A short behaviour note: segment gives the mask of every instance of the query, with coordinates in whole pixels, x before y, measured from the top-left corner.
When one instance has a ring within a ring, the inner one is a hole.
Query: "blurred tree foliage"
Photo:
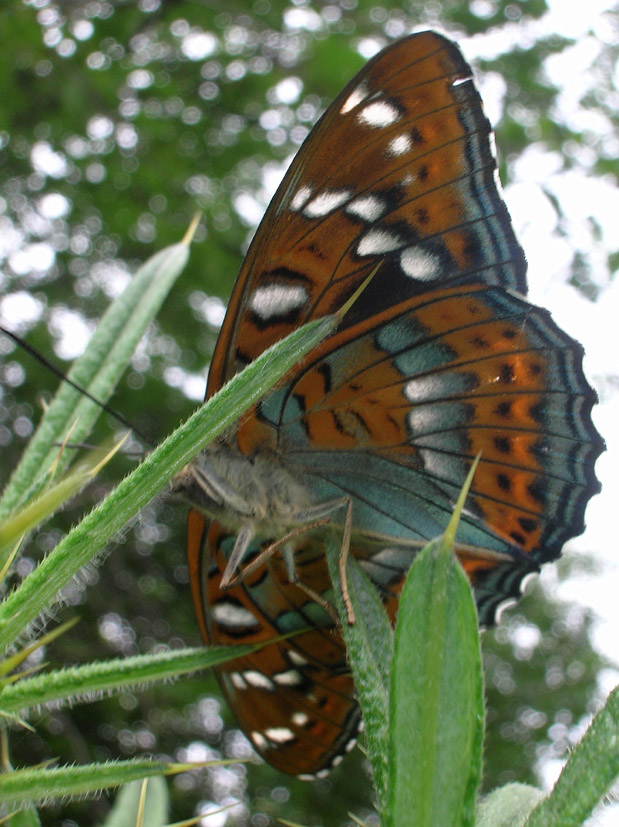
[[[184,0],[5,0],[0,7],[0,309],[3,320],[63,367],[80,334],[85,336],[137,263],[181,236],[196,208],[205,214],[188,269],[135,358],[113,404],[156,441],[188,414],[199,398],[224,306],[250,235],[282,171],[327,102],[377,48],[415,28],[441,27],[456,39],[494,44],[475,65],[483,82],[502,77],[496,121],[504,181],[513,160],[530,142],[559,155],[564,170],[576,167],[592,175],[615,174],[611,126],[616,125],[616,94],[610,80],[618,49],[610,18],[599,17],[591,37],[601,44],[590,66],[597,85],[579,89],[578,107],[588,115],[581,127],[557,116],[560,89],[549,80],[544,65],[549,56],[567,54],[574,42],[544,29],[545,0],[406,1],[368,0]],[[550,600],[540,589],[485,638],[489,705],[485,788],[511,780],[536,781],[535,769],[544,758],[561,756],[596,698],[596,674],[602,664],[587,640],[588,618]],[[184,559],[184,509],[162,499],[151,506],[97,569],[91,569],[66,597],[67,605],[82,618],[78,630],[60,640],[47,657],[57,664],[198,642]],[[246,747],[208,675],[151,691],[40,716],[34,734],[16,731],[11,739],[14,764],[34,763],[52,757],[79,762],[150,752],[176,758],[243,754]],[[314,825],[346,825],[348,810],[370,820],[373,805],[363,755],[358,750],[326,779],[310,784],[284,778],[262,764],[182,776],[170,782],[175,818],[190,817],[200,802],[242,802],[225,823],[263,827],[279,816]],[[53,390],[56,380],[2,337],[0,436],[3,480],[15,462],[38,416],[41,395]],[[44,810],[45,824],[98,823],[110,805],[106,797]],[[65,513],[36,537],[16,576],[49,548],[75,516]],[[98,497],[133,461],[125,457],[76,503],[76,512]],[[575,252],[574,278],[590,294],[596,293],[586,258]]]

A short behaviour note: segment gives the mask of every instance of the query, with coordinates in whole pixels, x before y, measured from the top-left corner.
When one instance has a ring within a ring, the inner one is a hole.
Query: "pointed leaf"
[[[389,804],[386,821],[390,825],[473,825],[476,793],[480,779],[484,713],[481,661],[475,606],[468,582],[447,542],[440,539],[430,543],[418,556],[410,571],[401,597],[395,634],[395,646],[391,682],[389,789]]]
[[[136,827],[136,818],[143,782],[135,781],[123,787],[118,794],[112,809],[101,827]],[[143,824],[147,827],[162,827],[168,819],[169,801],[169,795],[165,779],[159,775],[148,779],[146,790]]]
[[[340,617],[341,631],[345,641],[362,712],[367,741],[368,756],[372,765],[379,802],[386,803],[387,760],[388,750],[389,679],[393,652],[393,634],[391,625],[376,589],[354,558],[348,559],[347,570],[348,589],[355,619],[354,624],[349,624],[339,582],[339,566],[340,544],[333,540],[328,544],[327,557],[331,576],[335,589],[335,603]]]
[[[104,694],[122,691],[127,688],[165,680],[218,664],[255,651],[258,647],[247,645],[184,649],[96,662],[75,667],[43,673],[4,687],[0,693],[0,713],[8,716],[26,711],[30,708],[52,703],[96,700]]]
[[[107,402],[125,370],[139,340],[156,314],[187,261],[188,247],[184,240],[157,253],[139,268],[124,291],[107,310],[84,352],[69,371],[68,378],[103,403]],[[57,444],[62,443],[68,428],[75,423],[71,438],[77,442],[84,441],[101,411],[101,406],[65,382],[60,387],[29,444],[18,467],[14,472],[0,502],[0,518],[5,517],[38,491],[36,484],[58,458]],[[60,460],[59,470],[66,468],[71,460],[66,451]]]
[[[577,827],[583,823],[619,776],[619,687],[616,687],[610,695],[603,709],[598,712],[579,743],[571,752],[564,768],[551,793],[534,809],[525,823],[527,827]]]
[[[517,783],[513,783],[504,786],[490,793],[479,805],[475,827],[523,827],[529,814],[543,796],[541,791],[529,785]]]

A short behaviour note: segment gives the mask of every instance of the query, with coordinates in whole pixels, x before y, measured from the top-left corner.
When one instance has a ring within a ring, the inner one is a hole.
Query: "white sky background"
[[[614,521],[619,495],[618,459],[619,455],[619,384],[617,377],[619,370],[619,281],[609,281],[605,262],[591,273],[592,280],[601,288],[599,298],[593,303],[567,283],[573,246],[591,252],[591,217],[602,230],[602,243],[608,250],[619,249],[619,194],[614,181],[588,177],[585,172],[560,173],[558,159],[538,146],[532,145],[514,165],[514,182],[506,189],[505,196],[519,239],[525,250],[529,264],[529,297],[532,302],[547,307],[561,327],[585,346],[585,369],[590,382],[595,386],[601,399],[593,414],[594,422],[607,443],[607,452],[597,461],[596,470],[603,487],[602,493],[592,500],[587,511],[585,533],[571,542],[568,547],[596,555],[600,563],[594,576],[572,578],[560,587],[559,596],[572,602],[579,602],[591,609],[596,617],[594,645],[619,666],[619,559]],[[519,42],[552,33],[578,39],[568,54],[548,61],[547,71],[554,82],[564,87],[559,102],[561,116],[573,123],[581,114],[575,108],[571,87],[576,85],[580,94],[584,84],[593,82],[587,73],[601,46],[588,33],[597,30],[600,39],[616,38],[616,32],[611,32],[605,12],[611,7],[605,0],[579,3],[568,0],[553,0],[550,14],[525,28],[513,26]],[[504,45],[485,35],[479,35],[461,44],[466,57],[489,56]],[[570,230],[569,241],[553,236],[557,219],[556,212],[541,188],[541,184],[560,199]],[[617,684],[619,672],[605,678]],[[501,42],[507,34],[504,28],[496,39]]]
[[[615,519],[619,493],[618,459],[619,455],[619,335],[619,282],[608,277],[604,251],[619,249],[619,191],[614,180],[588,177],[585,172],[560,173],[559,159],[533,144],[514,165],[514,182],[506,189],[505,198],[519,238],[529,260],[529,299],[548,308],[559,325],[585,347],[585,372],[601,398],[593,413],[594,422],[607,443],[607,452],[597,461],[596,468],[603,492],[592,499],[586,513],[586,532],[569,543],[568,548],[596,556],[595,573],[573,577],[558,586],[552,566],[545,567],[541,582],[555,589],[559,598],[586,608],[593,613],[592,645],[619,667],[619,562]],[[559,100],[560,114],[567,123],[578,123],[583,112],[577,102],[585,84],[594,82],[589,70],[602,45],[589,34],[593,30],[603,42],[616,42],[617,33],[610,30],[607,12],[611,5],[603,0],[580,2],[553,0],[549,14],[526,29],[518,26],[514,33],[519,41],[552,33],[576,39],[575,45],[561,56],[548,60],[546,68],[551,79],[563,90]],[[591,273],[592,281],[600,287],[600,294],[594,304],[568,283],[570,265],[573,248],[586,250],[595,264],[596,254],[592,247],[590,221],[593,217],[601,231],[600,267]],[[495,39],[481,34],[461,44],[467,58],[492,55],[506,36],[505,28]],[[551,236],[556,227],[557,215],[541,185],[559,199],[570,229],[570,241]],[[619,807],[616,803],[587,822],[602,827],[619,824]],[[538,767],[543,782],[550,788],[559,773],[563,762],[552,760]],[[618,669],[604,671],[599,678],[602,699],[619,681]],[[605,123],[590,124],[581,119],[579,128],[588,127],[604,134]],[[619,136],[611,135],[616,147],[615,158],[619,157]],[[482,86],[482,93],[492,120],[491,104]]]
[[[606,268],[606,251],[619,249],[619,194],[614,181],[586,175],[586,162],[582,172],[561,172],[559,158],[534,142],[513,165],[514,180],[504,193],[517,233],[529,261],[529,300],[550,309],[557,323],[586,347],[585,371],[601,397],[593,418],[609,449],[597,462],[597,474],[603,485],[602,493],[593,499],[586,514],[587,531],[568,546],[596,557],[596,573],[573,578],[559,587],[559,597],[590,609],[595,617],[594,646],[618,666],[601,675],[604,696],[619,678],[619,561],[614,520],[619,499],[619,429],[619,280],[611,281]],[[550,78],[562,88],[556,118],[569,124],[580,123],[603,138],[610,157],[619,157],[619,137],[607,132],[607,123],[578,120],[592,116],[578,105],[582,91],[596,82],[589,70],[603,42],[616,42],[617,30],[612,31],[609,12],[613,4],[606,0],[550,0],[550,11],[540,21],[510,23],[496,30],[459,41],[466,58],[494,57],[517,43],[525,45],[553,33],[577,41],[566,53],[549,59],[545,68]],[[45,270],[53,253],[51,246],[0,234],[0,249],[8,245],[11,250],[11,264],[16,271]],[[583,251],[594,265],[591,276],[601,293],[594,304],[567,283],[574,248]],[[25,321],[36,319],[43,310],[26,294],[15,294],[0,301],[0,316],[14,320],[19,315]],[[500,110],[506,82],[497,75],[481,77],[480,88],[491,121]],[[78,354],[91,333],[81,319],[65,320],[64,330],[72,331],[71,341],[65,338],[66,348]],[[50,219],[66,214],[70,208],[61,195],[50,193],[40,211]],[[237,200],[236,209],[248,223],[255,223],[263,205],[244,195]],[[569,227],[569,241],[556,234],[557,215],[542,186],[560,201]],[[61,177],[60,160],[51,150],[38,156],[37,162],[49,177]],[[312,29],[316,19],[309,12],[304,26],[302,8],[296,8],[294,25]],[[482,19],[491,6],[488,0],[473,0],[471,7]],[[612,808],[614,814],[596,819],[596,825],[619,824],[618,808]],[[377,44],[366,40],[359,50],[369,58]],[[550,565],[541,577],[548,585],[556,582]],[[270,164],[264,190],[275,191]],[[601,230],[601,240],[592,239],[591,218]],[[549,766],[543,773],[550,784],[556,767]]]

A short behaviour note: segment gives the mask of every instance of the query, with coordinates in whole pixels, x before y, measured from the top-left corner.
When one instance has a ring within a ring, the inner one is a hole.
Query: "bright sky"
[[[558,159],[534,144],[515,162],[514,181],[505,191],[506,201],[529,262],[529,300],[550,309],[556,322],[585,346],[585,372],[601,399],[593,414],[595,424],[607,443],[607,452],[596,462],[597,475],[603,485],[601,494],[593,498],[586,513],[587,531],[570,543],[568,548],[596,556],[595,573],[573,577],[559,586],[552,566],[545,566],[541,582],[565,601],[585,607],[594,615],[593,646],[617,666],[602,673],[599,678],[601,700],[619,683],[619,560],[614,519],[619,496],[618,462],[619,452],[619,400],[617,327],[619,318],[619,282],[609,280],[604,252],[619,250],[619,191],[614,180],[589,177],[585,172],[559,173]],[[602,14],[612,6],[603,0],[583,3],[553,0],[549,14],[530,27],[538,31],[518,32],[518,39],[549,32],[579,39],[568,53],[548,61],[546,69],[554,82],[563,86],[557,118],[594,132],[605,142],[613,142],[607,157],[619,157],[619,139],[610,125],[602,120],[591,124],[576,103],[583,91],[596,83],[590,66],[600,48],[600,43],[586,33],[593,28],[599,40],[617,43],[616,27],[612,32],[609,16]],[[594,304],[567,283],[573,248],[587,253],[593,265],[591,276],[601,293]],[[556,227],[556,213],[542,189],[541,184],[561,202],[569,230],[569,241],[551,236]],[[467,56],[493,53],[492,37],[478,35],[462,47]],[[602,827],[619,824],[619,807],[616,803],[587,822]],[[550,788],[561,769],[562,762],[552,760],[538,766],[543,781]],[[600,230],[601,244],[592,238],[592,219]],[[596,247],[599,264],[596,269]]]

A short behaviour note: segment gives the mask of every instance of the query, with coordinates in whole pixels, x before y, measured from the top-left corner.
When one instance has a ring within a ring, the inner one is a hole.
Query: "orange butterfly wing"
[[[495,186],[496,164],[491,145],[491,129],[467,64],[456,45],[434,32],[423,32],[395,42],[370,61],[331,104],[297,154],[263,218],[236,281],[210,369],[207,396],[295,326],[338,309],[379,262],[381,273],[344,321],[344,326],[416,293],[458,281],[497,283],[525,293],[525,259]],[[389,283],[389,296],[380,286]]]
[[[188,551],[193,597],[204,640],[215,645],[253,644],[268,643],[255,653],[237,659],[216,670],[223,692],[241,727],[256,748],[271,765],[283,772],[302,776],[313,776],[338,763],[338,759],[355,745],[360,724],[360,711],[355,697],[352,677],[347,666],[345,646],[339,634],[332,629],[332,621],[306,593],[290,582],[280,557],[275,555],[241,584],[222,591],[220,587],[221,576],[226,564],[220,545],[230,539],[216,522],[208,530],[202,516],[193,510],[189,517],[189,536]],[[295,561],[304,584],[321,591],[328,580],[323,547],[305,540],[295,552]],[[266,579],[269,586],[269,616],[259,606],[252,592]],[[293,638],[268,644],[282,633],[299,630]],[[285,628],[286,618],[290,618],[293,628]]]
[[[390,514],[381,512],[381,496],[393,496],[401,524],[414,536],[414,515],[423,500],[430,510],[418,537],[424,539],[448,512],[461,467],[480,449],[484,458],[476,479],[468,535],[487,541],[488,555],[470,553],[461,559],[476,588],[482,617],[492,619],[498,602],[517,591],[524,572],[558,553],[563,540],[581,530],[584,505],[597,488],[592,466],[603,445],[589,419],[594,397],[582,374],[580,349],[540,311],[505,290],[526,294],[526,262],[497,189],[490,128],[468,66],[456,45],[436,33],[426,32],[395,42],[369,62],[328,108],[293,161],[256,234],[236,282],[211,365],[207,396],[295,326],[339,309],[365,277],[380,264],[377,274],[346,316],[338,333],[319,348],[294,375],[244,417],[235,436],[239,450],[250,458],[266,444],[293,455],[299,443],[299,473],[312,480],[316,503],[347,493],[352,497],[354,518],[362,525],[367,513],[389,528]],[[204,638],[211,643],[262,642],[296,629],[298,634],[217,669],[219,680],[244,732],[268,762],[285,772],[309,776],[333,766],[354,741],[360,718],[341,640],[328,614],[290,579],[277,553],[242,582],[222,592],[220,582],[235,537],[194,511],[189,518],[189,562],[194,601]],[[394,619],[401,585],[413,553],[404,546],[374,548],[356,539],[351,549],[383,591],[389,613]],[[328,601],[330,585],[322,548],[316,538],[295,538],[295,566],[302,582]],[[417,343],[390,335],[388,322],[401,312],[421,327],[431,364],[426,372],[409,364]],[[369,450],[376,465],[375,491],[362,478]],[[564,528],[555,520],[562,502],[570,516]],[[390,480],[394,467],[407,479],[399,490]],[[249,551],[256,554],[274,538],[259,538]],[[515,319],[509,323],[498,310],[504,304]],[[552,519],[544,516],[544,497],[552,504]],[[442,425],[434,433],[426,427],[433,417]],[[566,430],[566,441],[549,423]]]

